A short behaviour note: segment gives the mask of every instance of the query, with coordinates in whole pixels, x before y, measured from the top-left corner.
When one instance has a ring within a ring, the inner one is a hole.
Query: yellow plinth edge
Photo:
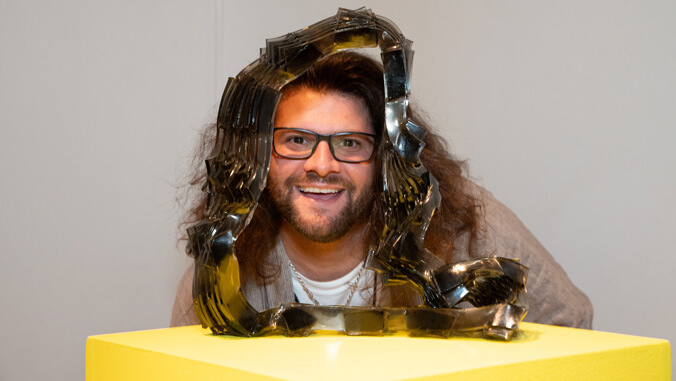
[[[211,335],[208,331],[196,326],[93,336],[87,339],[86,377],[88,381],[113,380],[208,380],[225,378],[255,380],[407,380],[480,379],[525,380],[558,379],[671,380],[671,358],[669,341],[664,340],[535,324],[523,323],[519,337],[508,343],[481,339],[453,338],[448,339],[416,338],[401,335],[382,337],[351,337],[334,334],[321,334],[303,338],[270,337],[260,338],[241,338]]]

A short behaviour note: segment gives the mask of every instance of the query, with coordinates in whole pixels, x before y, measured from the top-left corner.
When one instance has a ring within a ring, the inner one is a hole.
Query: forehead
[[[322,134],[331,134],[339,132],[359,132],[374,133],[371,123],[371,119],[367,109],[361,99],[337,92],[319,92],[304,88],[300,88],[284,93],[278,105],[275,116],[275,127],[292,127],[305,129]]]

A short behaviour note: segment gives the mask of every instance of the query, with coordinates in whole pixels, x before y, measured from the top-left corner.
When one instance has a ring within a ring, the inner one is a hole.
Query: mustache
[[[302,182],[318,184],[329,185],[337,185],[342,187],[349,191],[354,191],[356,188],[354,184],[350,181],[338,175],[334,174],[330,174],[325,177],[321,177],[315,173],[309,172],[302,175],[294,175],[290,176],[284,181],[284,185],[288,188],[292,187],[297,183]]]

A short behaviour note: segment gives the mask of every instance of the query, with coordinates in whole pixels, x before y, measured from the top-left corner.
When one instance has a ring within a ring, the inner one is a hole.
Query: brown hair
[[[449,153],[447,145],[443,138],[433,131],[423,118],[410,108],[409,114],[416,123],[428,131],[425,140],[426,145],[422,152],[421,160],[427,169],[438,181],[442,199],[441,205],[434,216],[425,239],[425,246],[434,253],[448,262],[452,259],[455,241],[460,235],[468,234],[470,243],[476,238],[480,225],[482,208],[478,199],[469,192],[465,171],[465,163],[456,159]],[[368,109],[375,133],[381,137],[384,128],[385,102],[382,65],[370,58],[353,52],[342,52],[330,56],[314,64],[308,71],[286,86],[284,92],[305,88],[320,92],[336,92],[360,99]],[[249,226],[256,228],[247,228],[237,237],[236,250],[241,269],[250,274],[254,272],[263,278],[273,277],[279,272],[275,265],[261,259],[275,246],[278,233],[280,218],[267,192],[263,192]],[[186,183],[189,193],[206,181],[206,175],[203,160],[214,155],[213,149],[216,125],[207,126],[201,135],[201,141],[192,165],[200,164]],[[204,217],[207,195],[204,191],[201,195],[194,194],[188,198],[192,205],[182,220],[182,226],[186,227],[200,221]],[[383,215],[378,198],[375,199],[370,223],[372,243],[376,243],[383,226]],[[376,176],[375,189],[382,189],[382,176]],[[376,157],[376,168],[380,168],[380,153]]]

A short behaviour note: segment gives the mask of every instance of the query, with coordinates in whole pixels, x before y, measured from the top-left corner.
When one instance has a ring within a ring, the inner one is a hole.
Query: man
[[[383,70],[375,61],[354,53],[338,53],[314,64],[310,70],[286,86],[276,111],[273,150],[267,187],[250,224],[237,239],[236,248],[240,264],[242,291],[253,307],[260,311],[288,302],[296,301],[318,305],[385,306],[409,306],[421,304],[422,299],[406,286],[382,287],[378,274],[362,267],[368,248],[377,243],[384,224],[378,190],[382,188],[380,171],[382,146],[379,142],[384,122]],[[571,283],[563,270],[510,210],[463,176],[463,165],[449,154],[442,139],[428,128],[421,160],[427,169],[438,180],[442,203],[432,220],[424,242],[428,249],[448,263],[488,256],[517,258],[530,269],[527,287],[530,298],[530,310],[525,320],[548,324],[591,328],[592,308],[589,299]],[[172,326],[200,323],[192,307],[192,269],[188,269],[179,286],[172,316]],[[202,198],[185,223],[194,223],[202,218],[206,201]],[[414,112],[410,110],[415,123],[422,125]],[[192,183],[201,183],[198,175]]]

